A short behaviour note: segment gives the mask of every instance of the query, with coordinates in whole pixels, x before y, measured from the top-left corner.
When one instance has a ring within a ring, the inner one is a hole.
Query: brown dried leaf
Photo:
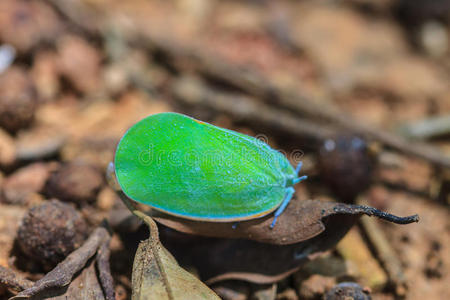
[[[158,238],[157,227],[153,220],[145,215],[144,220],[149,225],[151,234],[148,239],[140,243],[135,258],[133,266],[132,283],[132,298],[137,300],[164,299],[220,299],[217,295],[198,279],[191,274],[180,267],[170,252],[163,247]]]
[[[275,227],[271,230],[270,225],[273,218],[273,213],[261,218],[241,222],[233,229],[233,223],[202,222],[189,220],[168,215],[152,211],[152,217],[160,223],[181,232],[212,237],[235,238],[243,238],[266,243],[282,245],[291,244],[312,238],[324,230],[324,226],[321,219],[333,213],[333,208],[337,203],[312,200],[307,200],[293,199],[290,203],[288,209],[279,217]]]
[[[377,211],[369,207],[317,201],[305,201],[309,207],[322,208],[314,216],[314,209],[310,210],[313,218],[303,224],[303,219],[291,219],[291,227],[301,230],[305,233],[310,233],[312,227],[315,231],[315,236],[310,235],[308,239],[298,234],[299,241],[288,244],[275,244],[283,241],[282,237],[272,236],[269,227],[271,217],[266,218],[261,224],[256,224],[255,228],[262,230],[267,229],[266,233],[274,244],[262,243],[258,241],[232,238],[208,238],[190,235],[167,229],[161,232],[161,239],[168,249],[179,260],[182,265],[193,264],[203,280],[210,284],[223,280],[238,279],[258,283],[271,283],[281,280],[296,271],[306,262],[315,256],[334,247],[339,240],[345,235],[358,219],[361,214],[375,215],[399,223],[405,223],[417,220],[417,216],[400,218]],[[289,225],[280,223],[275,226],[285,229],[278,233],[285,237],[290,237],[285,233]],[[290,209],[298,210],[298,203],[285,212],[288,216]],[[282,221],[283,217],[288,220],[283,214],[278,221]],[[239,224],[237,230],[227,232],[239,232]],[[200,227],[195,227],[199,229],[198,233],[201,234]],[[248,239],[254,239],[251,235]],[[213,223],[202,223],[209,225]]]
[[[379,211],[375,212],[372,208],[359,206],[355,206],[331,202],[327,202],[315,200],[307,200],[293,199],[283,214],[279,217],[275,227],[272,229],[270,225],[273,219],[273,213],[262,218],[241,222],[235,226],[231,223],[203,222],[189,220],[175,217],[152,211],[152,217],[160,223],[181,232],[212,237],[235,238],[242,238],[267,243],[279,245],[284,245],[293,244],[313,238],[325,230],[323,219],[336,214],[343,214],[348,216],[365,214],[370,215],[377,215],[386,219],[387,215]],[[407,217],[412,222],[417,221],[412,217]]]
[[[224,280],[235,279],[264,284],[276,282],[288,276],[297,270],[314,255],[332,248],[347,232],[357,220],[358,215],[334,215],[323,219],[322,224],[325,230],[311,239],[287,245],[276,245],[241,239],[209,238],[185,234],[169,229],[160,231],[162,241],[173,255],[180,261],[181,265],[193,265],[199,273],[201,279],[210,284]]]

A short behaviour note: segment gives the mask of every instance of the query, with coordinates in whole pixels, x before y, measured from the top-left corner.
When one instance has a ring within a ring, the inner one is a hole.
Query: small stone
[[[74,250],[81,246],[88,235],[88,227],[85,221],[79,213],[71,206],[56,200],[51,200],[41,205],[31,208],[22,220],[21,224],[18,230],[17,242],[21,250],[24,254],[42,264],[46,269],[50,269],[60,262]]]
[[[42,191],[45,185],[45,183],[50,174],[50,170],[51,166],[49,164],[41,163],[34,163],[19,169],[5,179],[2,186],[3,201],[10,204],[29,204],[36,194]]]
[[[288,288],[286,289],[280,293],[277,294],[276,299],[279,300],[299,300],[299,298],[297,294],[293,288]]]
[[[112,64],[104,67],[103,80],[104,80],[106,89],[113,95],[117,95],[123,92],[127,87],[129,83],[126,72],[123,67],[117,64]]]
[[[0,46],[0,73],[2,73],[9,68],[12,64],[16,56],[16,51],[14,47],[10,45],[6,44]]]
[[[355,300],[370,300],[371,298],[370,293],[368,289],[364,289],[356,283],[352,282],[342,282],[332,288],[329,292],[325,294],[323,300],[346,300],[350,299]]]
[[[51,175],[47,183],[46,190],[47,194],[52,197],[55,197],[64,201],[74,202],[80,204],[84,202],[91,202],[95,201],[96,197],[104,182],[102,174],[95,168],[88,164],[79,162],[65,163],[63,166]]]
[[[99,89],[101,81],[100,78],[101,74],[100,69],[101,56],[99,51],[82,38],[73,35],[63,37],[58,43],[59,63],[59,68],[62,74],[81,92],[89,94]]]
[[[37,160],[51,157],[57,154],[63,146],[67,138],[65,134],[59,129],[52,127],[37,126],[26,131],[22,131],[18,134],[16,147],[17,149],[17,158],[20,160]]]
[[[16,158],[16,148],[14,139],[7,132],[1,128],[0,129],[0,166],[2,167],[6,167],[10,166],[15,162]]]
[[[0,126],[11,132],[15,132],[20,129],[29,126],[34,117],[37,104],[36,92],[31,80],[23,69],[16,67],[11,67],[0,75]]]
[[[374,158],[371,154],[365,141],[358,137],[349,135],[350,136],[340,136],[334,139],[329,139],[324,142],[319,153],[319,164],[321,172],[321,176],[326,184],[338,196],[340,201],[349,203],[353,202],[356,196],[367,188],[371,182],[374,165]]]
[[[117,194],[109,187],[104,187],[99,193],[97,199],[97,207],[104,211],[110,211],[118,201],[120,201]]]
[[[427,53],[431,56],[437,58],[445,56],[448,52],[449,48],[449,39],[446,26],[444,24],[434,21],[429,21],[422,25],[420,32],[420,39],[422,46]]]
[[[59,74],[58,66],[57,61],[57,57],[56,53],[48,51],[42,51],[35,54],[33,65],[31,71],[31,76],[35,84],[37,92],[40,98],[46,100],[50,100],[54,98],[58,93],[60,89]]]
[[[5,43],[8,43],[15,47],[21,53],[26,53],[43,41],[53,40],[60,33],[62,28],[60,21],[57,15],[50,6],[42,1],[10,0],[0,0],[0,40]]]

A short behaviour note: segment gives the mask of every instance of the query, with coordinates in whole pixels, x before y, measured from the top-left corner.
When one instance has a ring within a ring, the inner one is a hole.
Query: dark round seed
[[[42,265],[47,269],[52,268],[74,250],[80,246],[88,236],[88,227],[86,222],[82,216],[70,205],[61,202],[57,200],[50,200],[38,206],[31,208],[22,220],[18,230],[17,241],[19,247],[24,254]]]

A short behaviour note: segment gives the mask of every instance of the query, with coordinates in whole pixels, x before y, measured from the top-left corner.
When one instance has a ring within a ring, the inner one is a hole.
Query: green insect
[[[169,112],[148,116],[131,127],[122,138],[117,147],[114,164],[118,182],[123,191],[129,198],[148,205],[163,212],[188,219],[218,222],[229,222],[247,220],[264,216],[276,210],[271,227],[275,225],[277,219],[287,206],[295,191],[293,186],[308,177],[298,175],[302,165],[300,162],[295,170],[281,153],[272,149],[265,143],[253,137],[212,125],[181,114]]]

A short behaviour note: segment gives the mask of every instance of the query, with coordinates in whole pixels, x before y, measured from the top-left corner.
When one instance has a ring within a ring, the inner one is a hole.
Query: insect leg
[[[296,174],[298,175],[302,167],[303,163],[304,162],[300,161],[297,166],[295,170]]]
[[[308,178],[307,177],[306,175],[303,176],[299,177],[293,180],[293,183],[294,185]]]
[[[278,217],[281,215],[289,203],[293,196],[295,191],[293,187],[290,187],[286,189],[286,192],[285,197],[279,208],[275,211],[274,216],[274,218],[272,223],[270,226],[270,228],[274,228],[276,222]]]

